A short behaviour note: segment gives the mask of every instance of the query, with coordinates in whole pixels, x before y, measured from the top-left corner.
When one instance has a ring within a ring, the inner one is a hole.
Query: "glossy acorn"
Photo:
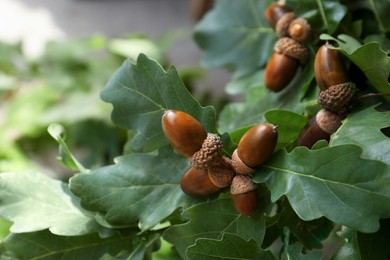
[[[316,54],[315,59],[314,66],[315,78],[318,85],[321,91],[325,90],[332,86],[341,84],[349,81],[347,72],[345,67],[342,61],[339,51],[329,48],[331,45],[327,43],[319,48]]]
[[[270,90],[274,92],[278,92],[280,91],[291,82],[293,78],[294,78],[299,66],[299,61],[295,59],[285,55],[282,53],[274,52],[267,64],[264,76],[264,83],[266,87]]]
[[[271,124],[267,123],[262,123],[254,126],[247,131],[241,138],[235,153],[232,158],[232,165],[238,174],[244,174],[251,173],[246,171],[246,169],[253,169],[257,167],[263,163],[270,158],[276,146],[278,137],[277,127]]]
[[[310,149],[311,149],[314,144],[320,140],[324,140],[329,141],[330,139],[330,134],[325,131],[319,126],[317,122],[316,117],[313,117],[309,122],[301,131],[299,136],[297,140],[297,145],[300,146],[304,146]]]
[[[270,90],[274,92],[278,92],[285,88],[294,78],[301,64],[303,65],[307,62],[309,54],[307,48],[303,45],[297,41],[287,37],[283,37],[278,40],[275,44],[274,49],[275,51],[269,61],[266,67],[264,77],[264,83],[266,87]]]
[[[277,22],[286,14],[292,12],[291,8],[287,7],[287,6],[275,3],[273,3],[269,5],[265,11],[265,18],[269,24],[274,30],[276,27]]]
[[[192,167],[187,170],[187,172],[182,176],[181,180],[180,185],[183,192],[190,196],[199,197],[207,197],[219,191],[221,188],[215,185],[210,179],[207,170],[201,169],[197,169]]]
[[[200,150],[204,141],[207,137],[207,133],[201,124],[194,118],[188,114],[184,112],[176,110],[166,110],[162,118],[162,128],[165,135],[168,140],[175,150],[179,153],[187,157],[192,157],[194,153]]]
[[[248,216],[252,215],[256,211],[258,204],[257,186],[253,183],[248,175],[236,175],[233,180],[231,185],[230,192],[232,196],[233,203],[235,208],[240,214]]]

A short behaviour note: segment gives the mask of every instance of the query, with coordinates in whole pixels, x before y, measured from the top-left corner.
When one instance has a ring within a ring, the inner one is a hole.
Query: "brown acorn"
[[[274,49],[275,51],[267,65],[265,70],[264,79],[265,86],[270,90],[276,92],[280,91],[291,82],[295,75],[298,69],[300,64],[306,64],[309,54],[307,48],[299,42],[287,37],[285,37],[278,40],[275,44]]]
[[[329,141],[330,137],[330,134],[324,131],[318,124],[316,120],[316,117],[313,117],[309,122],[302,130],[297,140],[297,145],[300,146],[304,146],[310,149],[311,149],[314,144],[318,141],[320,140],[324,140]]]
[[[202,169],[198,169],[191,167],[187,171],[182,177],[180,185],[183,192],[190,196],[199,197],[207,197],[215,193],[221,189],[221,188],[215,185],[210,179],[207,170]]]
[[[257,186],[253,183],[248,175],[236,175],[233,179],[230,190],[230,192],[232,195],[233,203],[236,209],[240,214],[248,216],[252,215],[256,211],[258,203],[257,191]]]
[[[321,46],[318,50],[316,54],[314,66],[315,78],[318,85],[321,91],[325,90],[332,86],[344,83],[349,81],[347,72],[345,67],[340,56],[340,53],[336,50],[329,48],[331,45],[327,43]]]
[[[289,37],[289,27],[291,23],[295,18],[295,14],[292,12],[288,13],[287,13],[279,19],[276,25],[275,30],[276,34],[281,38],[282,37]]]
[[[285,15],[287,13],[289,13],[293,11],[288,7],[287,6],[275,3],[273,3],[269,5],[265,11],[265,18],[271,27],[274,29],[276,28],[276,25],[279,19]]]
[[[232,165],[235,170],[238,174],[247,174],[246,169],[250,168],[254,169],[270,158],[276,146],[278,135],[276,126],[268,123],[262,123],[254,126],[247,131],[242,137],[238,145],[236,153],[239,160],[236,160],[235,156],[233,156],[232,161]],[[241,166],[242,162],[244,165]]]
[[[194,118],[188,114],[184,112],[176,110],[166,110],[162,118],[162,128],[165,135],[168,140],[175,150],[179,153],[187,157],[192,157],[194,153],[200,150],[204,141],[207,137],[207,133],[201,124]]]

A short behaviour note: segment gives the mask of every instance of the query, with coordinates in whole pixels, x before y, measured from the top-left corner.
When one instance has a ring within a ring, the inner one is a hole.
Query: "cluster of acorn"
[[[338,51],[331,48],[330,44],[326,43],[318,49],[315,59],[314,69],[316,82],[320,89],[318,97],[318,102],[322,107],[322,108],[303,130],[298,139],[297,144],[311,148],[317,141],[322,139],[329,140],[331,135],[336,132],[341,125],[343,120],[347,115],[357,96],[358,90],[355,84],[348,79],[347,71]]]
[[[201,197],[207,197],[230,185],[230,192],[232,196],[234,205],[239,213],[245,215],[249,215],[253,214],[257,207],[257,186],[252,182],[251,178],[255,168],[259,166],[271,156],[275,148],[277,142],[278,134],[275,126],[267,123],[258,124],[250,128],[242,137],[236,149],[230,158],[222,154],[222,142],[219,135],[211,133],[207,133],[202,125],[194,118],[185,112],[176,110],[166,110],[162,118],[162,128],[165,135],[172,146],[176,151],[190,160],[191,166],[182,177],[180,185],[183,192],[190,196]]]
[[[265,86],[270,90],[274,92],[278,92],[285,88],[293,79],[299,67],[307,63],[309,56],[309,52],[304,43],[312,38],[312,32],[310,24],[303,18],[296,18],[294,12],[288,7],[284,5],[276,3],[272,3],[265,11],[265,18],[279,37],[279,39],[274,46],[274,53],[268,63],[265,70],[264,79]]]

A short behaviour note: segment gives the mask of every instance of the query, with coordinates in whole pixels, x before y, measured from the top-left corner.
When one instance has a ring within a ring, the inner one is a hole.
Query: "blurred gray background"
[[[21,41],[26,54],[33,57],[42,52],[45,43],[49,40],[63,40],[76,37],[86,37],[95,34],[102,34],[108,37],[124,37],[130,33],[141,32],[152,38],[156,38],[165,32],[175,30],[183,30],[188,32],[188,37],[175,43],[168,53],[169,62],[179,68],[199,65],[201,53],[191,37],[191,33],[196,22],[193,15],[194,3],[189,0],[0,0],[0,41],[15,42]],[[197,91],[210,90],[215,96],[226,96],[223,89],[230,76],[222,69],[208,70],[207,76],[195,85]]]

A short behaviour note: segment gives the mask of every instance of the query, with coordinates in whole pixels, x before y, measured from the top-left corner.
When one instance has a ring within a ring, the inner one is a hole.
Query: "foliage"
[[[390,21],[385,10],[390,10],[390,4],[377,1],[305,1],[287,0],[286,4],[294,8],[297,15],[308,20],[319,37],[307,44],[310,52],[310,63],[299,70],[293,81],[280,93],[270,93],[263,85],[264,70],[277,37],[264,19],[264,10],[272,1],[250,0],[216,0],[214,8],[194,27],[194,39],[202,51],[202,64],[208,68],[226,67],[233,77],[226,87],[228,93],[241,95],[241,101],[227,104],[219,114],[213,106],[202,106],[188,89],[178,70],[173,66],[165,67],[164,50],[158,49],[159,45],[144,38],[116,39],[111,42],[101,37],[92,37],[88,40],[66,45],[51,44],[42,59],[33,63],[23,58],[22,68],[14,62],[23,56],[15,45],[0,48],[5,58],[0,60],[0,79],[2,83],[2,109],[8,116],[1,122],[0,139],[3,145],[0,149],[0,216],[11,222],[9,232],[0,244],[0,257],[6,259],[82,259],[228,259],[319,259],[323,258],[346,259],[384,259],[389,256],[388,243],[390,211],[390,159],[389,154],[390,104],[386,97],[370,97],[367,93],[378,95],[389,94],[390,54]],[[257,123],[267,121],[278,126],[279,137],[275,152],[269,160],[256,169],[252,179],[256,184],[259,207],[251,217],[239,214],[234,207],[228,188],[208,198],[192,198],[179,189],[181,177],[190,166],[189,160],[174,151],[164,136],[161,126],[161,117],[166,109],[181,109],[196,118],[208,131],[222,135],[225,155],[230,156],[247,129]],[[325,40],[332,42],[335,49],[342,53],[349,72],[360,89],[360,97],[329,142],[320,141],[311,149],[295,145],[299,134],[309,120],[320,108],[316,102],[318,90],[314,77],[314,53]],[[59,162],[71,172],[57,171],[56,180],[46,175],[46,169],[28,157],[44,151],[50,135],[59,143]],[[103,50],[111,50],[103,61],[91,54]],[[145,45],[145,54],[135,55],[131,50]],[[124,61],[117,54],[133,57]],[[32,146],[30,154],[23,150]],[[85,149],[90,156],[82,156]],[[112,106],[111,122],[108,117]]]

